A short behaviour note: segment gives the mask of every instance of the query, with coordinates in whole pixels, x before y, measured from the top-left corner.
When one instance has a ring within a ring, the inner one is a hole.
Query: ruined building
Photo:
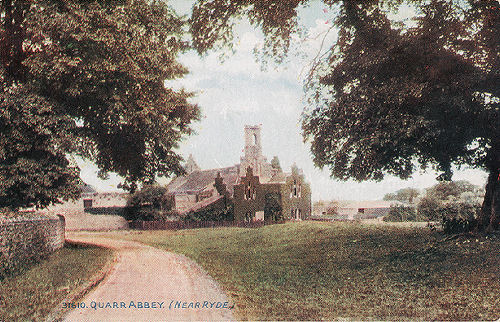
[[[285,173],[281,169],[273,167],[262,154],[261,126],[245,126],[245,143],[244,154],[240,159],[240,163],[230,167],[206,170],[201,170],[190,155],[185,167],[188,175],[173,179],[167,187],[170,194],[174,201],[175,208],[181,215],[201,211],[208,208],[222,207],[229,200],[234,204],[234,220],[239,221],[275,220],[283,219],[292,220],[302,220],[311,215],[311,192],[310,185],[306,182],[302,171],[294,165],[289,173]]]

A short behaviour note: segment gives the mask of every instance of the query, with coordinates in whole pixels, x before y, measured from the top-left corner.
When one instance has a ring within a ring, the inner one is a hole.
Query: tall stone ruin
[[[262,181],[267,181],[272,175],[272,166],[267,162],[267,158],[262,155],[261,132],[261,125],[246,125],[244,129],[245,141],[244,155],[240,159],[240,177],[245,176],[248,167],[252,168],[254,175],[259,176]]]

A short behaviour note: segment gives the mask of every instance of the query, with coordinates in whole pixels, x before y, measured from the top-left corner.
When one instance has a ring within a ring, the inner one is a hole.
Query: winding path
[[[177,320],[234,320],[230,307],[232,304],[213,279],[208,275],[193,261],[182,255],[172,253],[135,242],[96,237],[91,234],[69,234],[68,239],[72,241],[88,243],[115,249],[118,253],[117,261],[109,275],[92,291],[77,303],[83,303],[86,308],[78,308],[68,313],[65,317],[65,321],[164,321]]]

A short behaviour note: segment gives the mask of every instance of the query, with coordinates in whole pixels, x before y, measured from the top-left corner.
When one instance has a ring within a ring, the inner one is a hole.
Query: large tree
[[[78,168],[66,160],[70,153],[92,160],[99,166],[102,176],[112,170],[125,178],[124,186],[135,189],[138,182],[152,182],[156,176],[182,173],[181,157],[173,151],[180,139],[191,132],[191,122],[199,118],[199,107],[188,102],[191,93],[165,88],[165,80],[180,78],[188,72],[177,60],[178,55],[189,48],[184,38],[185,21],[179,17],[162,1],[136,0],[107,1],[15,0],[2,0],[0,15],[0,106],[0,207],[15,208],[33,206],[43,207],[61,199],[77,196]]]
[[[381,180],[386,173],[408,179],[418,167],[427,168],[432,165],[440,174],[438,179],[451,180],[453,166],[465,165],[485,169],[489,174],[481,215],[478,221],[478,230],[498,229],[500,213],[500,4],[496,1],[436,1],[346,1],[324,0],[325,5],[336,8],[335,26],[339,31],[339,38],[314,64],[305,87],[309,98],[309,104],[303,116],[303,136],[310,142],[314,162],[317,166],[329,168],[332,176],[342,179]],[[194,7],[191,21],[194,44],[200,52],[230,43],[234,20],[246,15],[250,22],[260,27],[266,36],[264,55],[276,57],[280,61],[288,52],[291,34],[299,31],[297,8],[310,2],[306,0],[268,2],[263,0],[200,0]],[[397,20],[396,14],[402,2],[416,9],[413,24],[406,24]]]

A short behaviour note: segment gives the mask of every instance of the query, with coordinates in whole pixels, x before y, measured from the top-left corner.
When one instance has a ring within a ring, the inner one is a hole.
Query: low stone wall
[[[128,223],[123,217],[114,215],[102,215],[80,214],[65,214],[66,222],[66,231],[102,231],[117,230],[128,229]]]
[[[26,217],[10,218],[0,218],[0,277],[5,274],[11,272],[26,263],[38,260],[48,255],[54,251],[64,246],[65,234],[65,221],[63,216],[53,216],[49,217],[43,216],[39,216],[31,218]]]

